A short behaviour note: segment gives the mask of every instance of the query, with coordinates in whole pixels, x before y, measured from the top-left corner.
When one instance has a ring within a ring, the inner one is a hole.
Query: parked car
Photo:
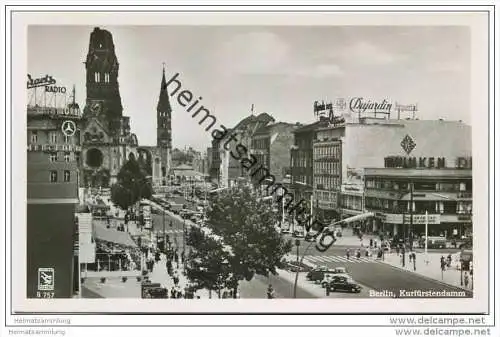
[[[330,283],[328,284],[329,290],[330,291],[338,291],[336,290],[345,291],[358,293],[362,291],[362,287],[354,281],[351,277],[344,275],[334,275],[331,279]]]
[[[313,269],[307,273],[306,278],[307,279],[311,281],[319,281],[323,280],[325,273],[326,273],[330,270],[326,267],[324,266],[320,266]]]
[[[302,263],[295,261],[282,261],[283,265],[283,268],[291,272],[306,272],[310,273],[313,268],[303,263]]]
[[[324,273],[324,277],[322,281],[321,279],[321,286],[324,288],[331,282],[333,277],[336,276],[343,275],[348,276],[347,273],[347,271],[345,267],[337,267],[332,270],[330,270]]]

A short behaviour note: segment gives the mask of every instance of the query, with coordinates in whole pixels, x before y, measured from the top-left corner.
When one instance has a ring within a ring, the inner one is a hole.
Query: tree
[[[128,161],[121,168],[117,176],[117,183],[112,186],[111,191],[111,197],[113,202],[121,207],[121,208],[126,209],[134,204],[142,198],[151,198],[152,194],[152,188],[150,183],[147,179],[138,162],[136,161],[134,156],[130,156]]]
[[[186,275],[193,284],[196,289],[205,289],[217,291],[220,299],[220,290],[226,286],[230,277],[229,269],[227,264],[229,255],[223,248],[223,244],[215,239],[206,235],[197,227],[192,227],[187,236],[187,244],[192,247],[191,251],[187,258],[186,270]]]
[[[225,244],[231,247],[232,253],[228,258],[231,276],[227,285],[234,290],[232,295],[236,296],[238,285],[241,280],[249,281],[257,274],[267,276],[271,273],[277,275],[277,268],[281,268],[283,256],[291,251],[292,245],[291,240],[285,240],[276,228],[277,220],[277,215],[273,210],[269,201],[259,200],[256,194],[248,187],[237,189],[232,189],[219,192],[211,201],[211,205],[207,213],[208,219],[206,224],[214,234],[220,236]]]

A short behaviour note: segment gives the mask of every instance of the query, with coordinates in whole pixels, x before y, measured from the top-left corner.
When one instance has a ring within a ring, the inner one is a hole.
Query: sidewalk
[[[174,285],[173,278],[169,276],[166,266],[166,255],[162,253],[160,256],[160,261],[155,263],[153,270],[153,272],[148,274],[148,276],[152,283],[160,283],[160,285],[168,290],[170,296],[170,291]],[[179,287],[184,294],[184,288],[189,284],[189,280],[187,278],[183,273],[183,269],[182,264],[179,264],[179,268],[176,270],[176,263],[173,263],[174,271],[177,270],[178,275],[179,279]],[[209,291],[205,289],[200,289],[195,292],[195,297],[198,296],[201,298],[209,299]],[[212,292],[212,298],[217,298],[217,294],[214,292]]]
[[[469,275],[469,283],[468,288],[461,284],[461,273],[457,266],[457,255],[453,256],[451,267],[442,272],[440,260],[441,256],[447,257],[447,254],[435,253],[428,253],[428,261],[426,262],[425,253],[416,252],[416,272],[414,269],[413,261],[409,262],[408,253],[405,257],[405,267],[402,267],[402,261],[401,254],[392,253],[388,254],[385,254],[384,261],[380,261],[381,263],[385,263],[397,268],[413,272],[419,275],[451,285],[466,290],[472,291],[471,284],[471,278]]]

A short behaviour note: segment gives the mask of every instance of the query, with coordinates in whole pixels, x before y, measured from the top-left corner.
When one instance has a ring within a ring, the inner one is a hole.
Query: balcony
[[[70,152],[81,152],[82,147],[80,145],[68,144],[29,144],[27,147],[27,151],[32,152],[40,151],[47,152],[55,152],[59,151]]]

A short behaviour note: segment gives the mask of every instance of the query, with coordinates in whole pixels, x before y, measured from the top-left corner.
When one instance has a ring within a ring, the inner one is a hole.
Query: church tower
[[[87,91],[86,106],[84,110],[84,118],[97,117],[109,130],[114,137],[119,136],[123,109],[119,90],[118,77],[119,64],[115,52],[115,48],[111,32],[95,27],[90,37],[89,49],[85,63],[86,71],[86,87]]]
[[[157,108],[157,147],[160,152],[161,162],[161,171],[162,185],[166,185],[167,183],[169,171],[171,167],[172,134],[171,133],[171,115],[172,111],[169,99],[165,74],[165,65],[163,65],[163,69],[160,92]]]

